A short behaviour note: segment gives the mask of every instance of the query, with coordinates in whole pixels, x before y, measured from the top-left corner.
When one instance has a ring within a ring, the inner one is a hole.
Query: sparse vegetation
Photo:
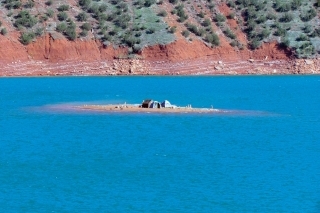
[[[217,14],[214,18],[215,21],[218,22],[222,22],[226,21],[226,17],[225,16],[221,14]]]
[[[27,45],[35,38],[35,34],[32,32],[28,32],[30,33],[22,33],[20,37],[20,40],[22,44]]]
[[[1,34],[4,35],[8,34],[7,33],[7,29],[6,28],[2,28],[1,30]]]
[[[76,17],[78,21],[83,22],[83,21],[87,21],[88,16],[87,15],[85,12],[80,12]]]
[[[182,34],[184,37],[188,37],[190,34],[190,32],[188,30],[184,30],[183,32],[182,30]]]
[[[57,11],[63,12],[64,11],[68,11],[69,9],[69,5],[62,5],[57,8],[59,10]]]
[[[3,21],[8,21],[0,29],[2,35],[6,35],[9,26],[14,26],[21,34],[20,39],[21,43],[26,44],[47,32],[54,34],[62,35],[69,40],[74,40],[78,37],[86,37],[86,39],[100,39],[105,45],[124,46],[130,47],[130,52],[134,53],[138,52],[145,46],[157,44],[166,44],[171,42],[181,35],[190,41],[199,39],[214,47],[219,45],[221,36],[235,48],[241,49],[245,48],[256,49],[264,42],[277,41],[286,47],[294,49],[298,57],[311,57],[320,53],[320,27],[317,26],[320,21],[319,15],[320,0],[276,0],[272,1],[260,0],[229,0],[223,1],[230,7],[229,11],[216,6],[217,0],[209,0],[193,2],[186,0],[167,0],[172,5],[165,5],[163,0],[134,0],[130,1],[118,0],[76,0],[76,4],[68,4],[68,2],[59,2],[51,0],[40,1],[30,0],[2,0],[1,5],[3,9]],[[242,31],[246,34],[247,42],[240,43],[236,37]]]
[[[219,46],[220,44],[220,40],[217,34],[213,33],[209,33],[211,34],[207,34],[205,38],[206,41],[210,43],[214,46]]]
[[[27,11],[24,10],[20,12],[19,13],[15,18],[16,19],[14,25],[18,28],[20,26],[27,27],[25,28],[30,28],[34,26],[37,22],[38,20],[32,15]]]
[[[67,20],[68,16],[66,12],[61,12],[57,14],[57,17],[59,21],[62,21]]]
[[[232,39],[235,39],[236,37],[236,36],[228,27],[225,31],[224,29],[224,34],[228,37]]]

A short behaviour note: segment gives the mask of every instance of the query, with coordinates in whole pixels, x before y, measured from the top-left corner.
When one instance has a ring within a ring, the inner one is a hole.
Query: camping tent
[[[150,108],[161,108],[161,104],[157,101],[153,101],[150,106]]]
[[[172,107],[171,103],[169,101],[165,100],[161,103],[161,106],[165,108],[169,108]]]
[[[141,105],[142,108],[150,108],[150,107],[153,102],[153,100],[147,99],[149,100],[144,100]]]

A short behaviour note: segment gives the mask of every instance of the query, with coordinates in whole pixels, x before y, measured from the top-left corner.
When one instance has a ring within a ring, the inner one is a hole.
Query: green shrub
[[[59,12],[57,15],[57,17],[59,21],[63,21],[67,19],[68,17],[67,13],[65,12]]]
[[[181,22],[183,22],[188,19],[188,15],[186,14],[184,10],[184,6],[181,4],[175,7],[175,8],[177,12],[178,13],[176,13],[179,17],[178,21]]]
[[[126,44],[127,46],[132,47],[136,44],[142,43],[140,42],[142,41],[138,38],[130,36],[132,35],[126,34],[128,35],[125,35],[122,42]]]
[[[274,33],[275,36],[285,36],[287,34],[287,30],[286,30],[283,28],[280,27],[278,28],[277,29]]]
[[[302,2],[301,0],[293,0],[291,4],[291,8],[292,10],[296,10],[301,6]]]
[[[211,34],[207,34],[205,38],[206,41],[210,43],[214,46],[218,46],[220,45],[220,41],[218,35],[214,33],[209,33]]]
[[[169,32],[173,34],[174,33],[176,32],[177,28],[178,27],[174,26],[169,28]]]
[[[208,6],[209,10],[212,12],[215,7],[216,6],[212,3],[211,2]]]
[[[223,31],[226,36],[232,39],[235,39],[236,37],[236,36],[228,27],[227,29]]]
[[[80,27],[83,31],[84,30],[88,31],[92,29],[92,28],[91,24],[87,23],[85,23]]]
[[[76,39],[77,35],[75,30],[76,26],[72,21],[71,23],[69,23],[67,28],[64,33],[66,37],[70,40],[72,40],[72,41]]]
[[[318,28],[314,30],[310,35],[312,37],[316,37],[316,36],[320,37],[320,28]]]
[[[312,31],[312,26],[310,25],[306,25],[303,27],[303,31],[306,33],[311,33]]]
[[[91,0],[79,0],[79,4],[81,7],[85,9],[88,8],[91,3]]]
[[[281,41],[280,44],[281,46],[286,48],[290,47],[290,43],[289,39],[285,37],[281,37]]]
[[[6,28],[2,28],[1,30],[1,34],[4,35],[8,34],[7,33],[7,29]]]
[[[190,34],[190,32],[188,30],[184,30],[183,32],[182,30],[182,34],[184,37],[188,37]]]
[[[307,58],[307,57],[315,54],[315,49],[311,42],[306,42],[302,44],[301,44],[296,51],[296,53],[297,57],[302,58]]]
[[[23,6],[26,8],[32,8],[36,5],[35,4],[33,0],[28,0],[26,4]]]
[[[282,0],[275,0],[273,4],[273,8],[275,9],[279,8],[282,4],[283,3]]]
[[[64,11],[68,11],[69,9],[69,5],[62,5],[57,8],[59,10],[57,11],[63,12]]]
[[[152,34],[156,31],[155,30],[154,28],[150,28],[145,32],[148,34]]]
[[[13,9],[17,9],[21,8],[22,4],[20,1],[9,1],[11,2],[7,2],[7,5],[6,3],[5,8],[9,10]]]
[[[211,25],[211,23],[210,19],[206,18],[202,23],[202,26],[207,27]]]
[[[206,32],[205,29],[202,28],[198,29],[197,33],[196,34],[196,35],[201,37],[205,35]]]
[[[226,21],[226,17],[225,16],[221,14],[217,14],[214,19],[216,22],[222,22]]]
[[[80,12],[76,17],[78,21],[82,22],[87,20],[88,17],[86,13],[84,12]]]
[[[236,18],[235,17],[235,13],[230,13],[227,18],[232,19]]]
[[[262,40],[266,38],[268,38],[271,33],[269,29],[263,29],[259,35],[260,39]]]
[[[94,18],[99,21],[104,21],[108,20],[108,15],[106,13],[102,13],[98,12],[98,13],[91,14],[93,18]]]
[[[141,32],[137,32],[135,35],[135,37],[139,37],[143,34]]]
[[[186,26],[189,31],[195,34],[199,33],[198,32],[198,29],[196,25],[191,24],[187,23]]]
[[[309,39],[309,37],[308,36],[304,34],[300,34],[299,37],[296,38],[296,41],[308,41]]]
[[[260,24],[266,22],[267,18],[266,16],[262,15],[258,17],[256,21],[259,25]]]
[[[284,15],[278,20],[281,22],[291,22],[293,19],[293,15],[290,13],[284,13]]]
[[[106,4],[102,4],[98,7],[100,8],[98,9],[100,13],[105,12],[107,9],[107,5]]]
[[[311,8],[311,9],[305,12],[303,13],[305,14],[301,14],[300,17],[303,22],[305,22],[309,21],[315,17],[316,17],[317,13],[315,9]]]
[[[58,24],[56,28],[56,31],[61,33],[65,32],[66,28],[67,30],[67,24],[65,22],[61,22],[63,23]]]
[[[166,17],[167,16],[167,12],[165,10],[161,10],[158,14],[158,16]]]
[[[149,7],[155,3],[157,2],[154,0],[145,0],[144,6],[147,7]]]
[[[259,48],[261,44],[261,42],[257,39],[253,39],[250,43],[249,45],[251,49],[254,49],[252,50]]]
[[[247,33],[247,36],[249,40],[258,39],[260,39],[255,31],[251,31]]]
[[[45,3],[47,6],[51,6],[53,2],[51,1],[53,0],[47,0],[49,1],[45,1],[47,2]]]
[[[289,3],[284,3],[282,4],[276,8],[276,11],[279,12],[287,12],[291,10],[291,4]]]
[[[258,13],[255,8],[254,6],[251,6],[247,8],[244,14],[245,15],[245,19],[248,20],[252,20],[257,18],[258,14]]]
[[[44,28],[38,27],[37,29],[36,27],[35,34],[37,36],[41,36],[43,34],[44,30]]]
[[[86,37],[88,35],[88,31],[86,30],[82,30],[79,34],[79,36],[84,37]]]
[[[251,4],[251,0],[237,0],[237,2],[236,0],[237,4],[241,5],[245,7],[247,7]]]
[[[76,39],[77,35],[75,29],[69,28],[68,27],[65,33],[66,37],[70,40],[72,40],[72,41]]]
[[[38,21],[36,18],[27,11],[20,11],[22,12],[18,12],[20,13],[15,17],[16,19],[14,24],[16,27],[21,26],[28,28],[30,28],[34,26]]]
[[[229,7],[235,8],[236,6],[235,2],[233,0],[229,0],[227,4]]]
[[[179,1],[177,0],[170,0],[168,1],[172,4],[175,4]]]
[[[40,16],[39,20],[42,24],[43,22],[48,20],[48,16],[46,14],[41,16]]]
[[[203,18],[204,18],[205,14],[201,11],[201,12],[197,14],[198,17]]]
[[[96,3],[93,4],[89,7],[87,11],[90,13],[94,14],[98,14],[99,12],[99,5]]]
[[[272,13],[268,13],[266,17],[268,20],[276,20],[277,18],[277,16],[276,15]]]
[[[237,46],[237,42],[234,40],[230,42],[230,45],[233,47]]]
[[[266,5],[265,6],[266,1],[252,1],[251,3],[255,6],[256,10],[260,11],[264,9]]]
[[[129,15],[125,14],[124,14],[120,16],[114,20],[113,19],[113,23],[117,26],[123,28],[121,29],[126,29],[128,26],[129,22],[131,19]]]
[[[247,24],[246,32],[247,30],[247,32],[254,31],[257,25],[253,20],[249,20]]]
[[[35,38],[35,34],[33,32],[25,33],[27,32],[23,33],[22,33],[20,37],[20,42],[25,45],[27,45]]]
[[[54,16],[54,11],[52,9],[48,9],[46,13],[47,16],[51,18]]]

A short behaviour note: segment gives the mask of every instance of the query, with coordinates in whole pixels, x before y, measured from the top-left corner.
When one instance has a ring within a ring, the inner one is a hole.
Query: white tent
[[[150,108],[161,108],[161,104],[157,101],[153,101],[150,106]]]
[[[169,101],[165,100],[161,103],[161,106],[165,108],[169,108],[172,107],[171,103]]]

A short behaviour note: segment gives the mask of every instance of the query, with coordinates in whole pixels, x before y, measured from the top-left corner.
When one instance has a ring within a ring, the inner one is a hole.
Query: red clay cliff
[[[180,39],[167,45],[157,45],[145,48],[139,53],[135,59],[128,59],[128,48],[115,48],[111,46],[104,46],[100,41],[92,40],[83,40],[69,41],[66,39],[53,39],[50,34],[46,34],[45,36],[26,46],[17,41],[0,35],[0,76],[74,75],[205,75],[222,75],[227,74],[231,75],[244,74],[295,74],[310,73],[314,74],[319,73],[319,69],[317,60],[299,60],[293,59],[290,51],[281,47],[275,43],[266,43],[253,52],[247,49],[241,50],[237,50],[232,47],[226,42],[222,43],[218,48],[211,48],[201,41],[195,40],[191,42],[184,39]]]

